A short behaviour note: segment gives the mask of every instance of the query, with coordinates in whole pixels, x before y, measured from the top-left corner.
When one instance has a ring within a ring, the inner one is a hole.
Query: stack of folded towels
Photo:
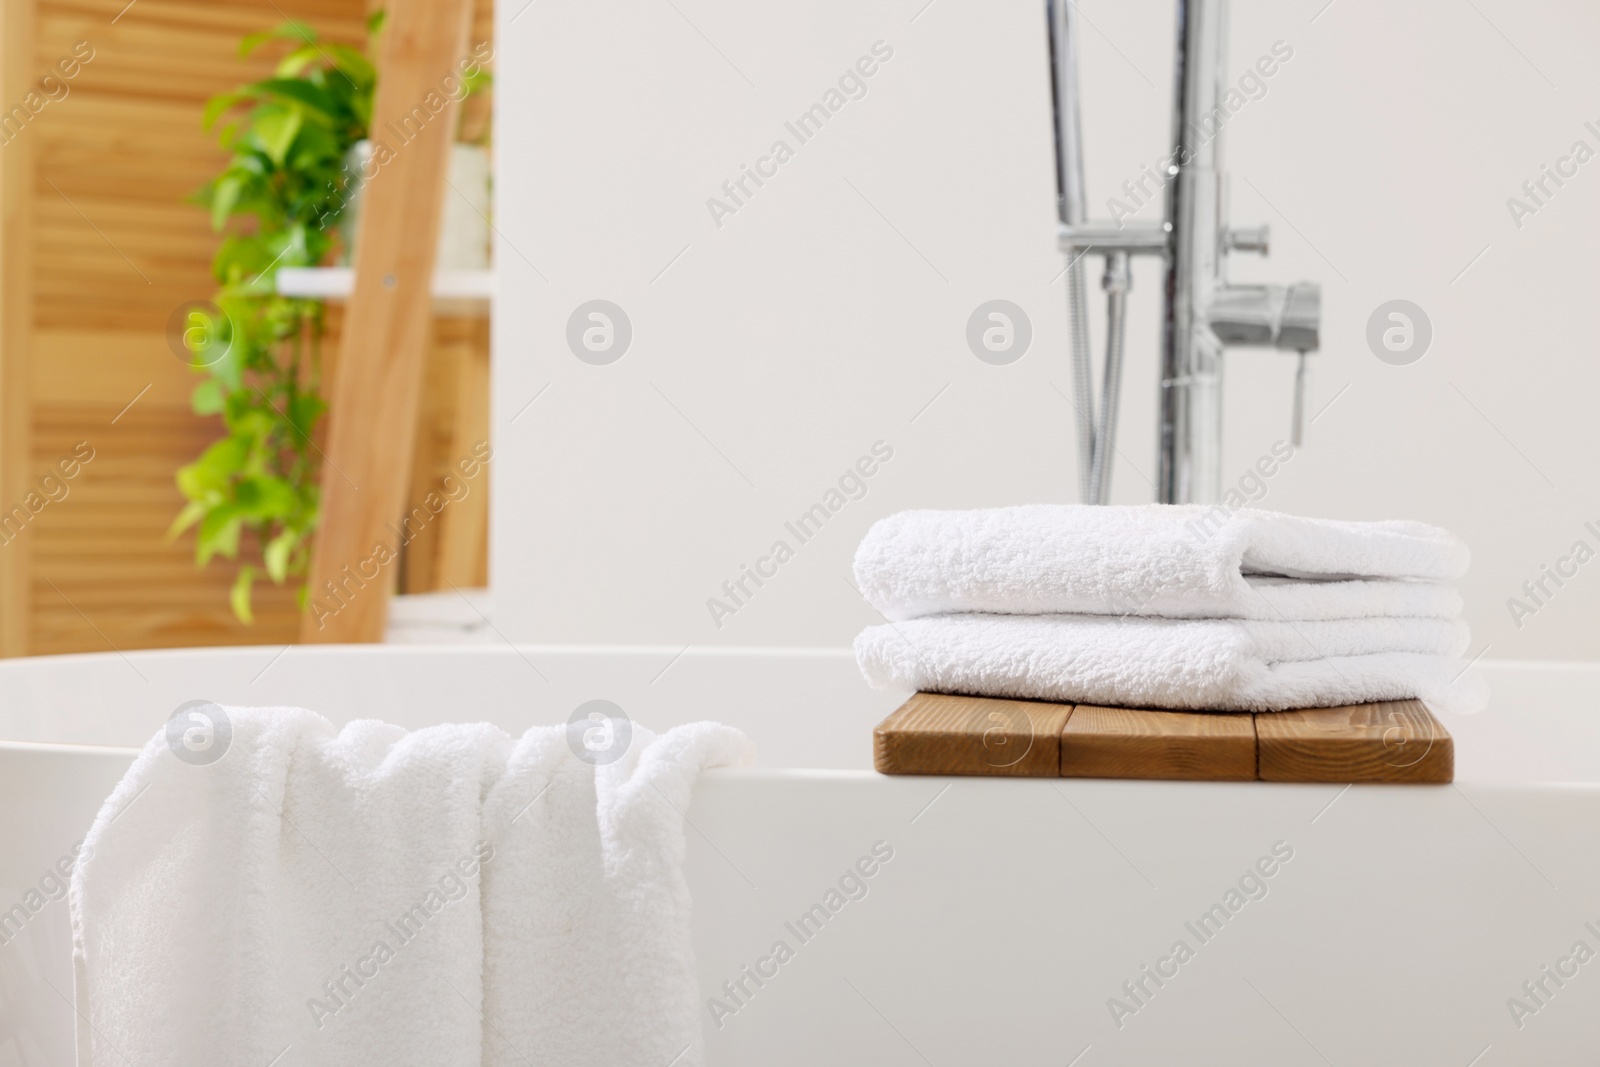
[[[889,623],[866,629],[855,641],[856,658],[875,687],[1160,709],[1268,711],[1420,698],[1436,711],[1471,712],[1486,704],[1486,686],[1461,658],[1470,643],[1460,596],[1447,583],[1465,573],[1470,553],[1461,541],[1440,528],[1409,521],[1361,522],[1310,519],[1257,510],[1163,505],[1120,507],[1037,505],[984,510],[903,512],[875,523],[858,549],[854,567],[859,589]]]

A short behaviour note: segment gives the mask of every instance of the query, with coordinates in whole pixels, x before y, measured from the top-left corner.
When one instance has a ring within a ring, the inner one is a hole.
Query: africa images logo
[[[202,700],[191,700],[179,706],[166,723],[164,733],[168,747],[179,760],[192,765],[203,766],[217,762],[225,755],[231,744],[232,734],[231,720],[223,708],[213,702]]]

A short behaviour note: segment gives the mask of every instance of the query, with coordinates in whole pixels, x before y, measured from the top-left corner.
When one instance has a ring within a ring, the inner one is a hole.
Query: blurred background
[[[411,512],[480,439],[494,442],[488,482],[442,509],[388,573],[398,593],[433,593],[484,641],[841,646],[875,617],[849,585],[849,558],[870,521],[897,509],[1077,500],[1062,258],[1058,251],[1043,3],[894,0],[794,12],[727,0],[507,1],[475,10],[470,41],[491,51],[454,135],[492,168],[493,206],[455,214],[488,233],[487,272],[463,268],[454,300],[436,302],[416,440],[370,443],[409,474]],[[1234,0],[1228,67],[1236,84],[1267,54],[1281,60],[1226,124],[1233,221],[1272,226],[1271,257],[1233,259],[1238,280],[1316,280],[1323,288],[1322,351],[1313,357],[1306,444],[1268,480],[1250,478],[1255,462],[1288,436],[1293,359],[1262,351],[1229,354],[1223,479],[1258,507],[1340,518],[1419,518],[1457,530],[1475,551],[1465,590],[1476,653],[1496,658],[1593,658],[1600,626],[1600,508],[1591,437],[1600,370],[1594,357],[1600,76],[1591,60],[1600,10],[1574,1],[1428,0],[1399,7],[1360,0]],[[212,270],[228,234],[253,233],[254,216],[212,223],[216,182],[233,156],[204,124],[207,101],[274,74],[308,39],[297,30],[240,55],[241,40],[297,21],[324,42],[365,52],[373,8],[357,3],[6,2],[4,99],[28,112],[0,135],[0,460],[5,509],[15,508],[85,442],[94,456],[0,546],[6,654],[295,641],[307,499],[226,491],[230,515],[169,531],[206,486],[177,474],[248,420],[196,386],[216,377],[174,338],[174,315],[228,287]],[[1124,190],[1168,152],[1173,5],[1085,0],[1082,81],[1090,214],[1160,212]],[[1159,276],[1152,260],[1136,261],[1113,502],[1154,499]],[[1033,336],[1022,359],[998,367],[976,359],[965,338],[973,310],[998,298],[1024,310]],[[1432,339],[1413,361],[1385,362],[1367,341],[1373,315],[1396,299],[1421,309]],[[285,430],[286,481],[296,493],[328,480],[320,421],[307,443]],[[597,300],[628,330],[622,354],[597,362],[573,346]],[[866,56],[875,72],[803,140],[789,128]],[[341,341],[340,297],[321,307],[324,401]],[[781,540],[793,551],[773,577],[727,591]],[[248,285],[285,284],[259,248],[238,261]],[[781,140],[792,150],[763,183],[736,184]],[[821,502],[829,518],[803,541],[786,527]],[[876,448],[879,464],[859,492],[839,479]],[[300,275],[300,293],[341,284],[334,274]],[[253,570],[246,624],[236,594],[243,566]],[[289,77],[340,67],[332,48]],[[446,201],[475,202],[457,174]],[[344,242],[335,239],[317,263],[336,265]]]
[[[497,88],[501,242],[495,257],[504,299],[496,323],[496,489],[492,553],[497,612],[508,636],[549,641],[840,645],[877,618],[846,581],[855,544],[873,520],[898,509],[1077,500],[1063,258],[1056,248],[1049,68],[1042,2],[820,0],[804,9],[705,0],[585,5],[538,2],[503,27]],[[1571,1],[1233,0],[1225,81],[1240,94],[1224,131],[1233,223],[1271,225],[1271,255],[1230,257],[1237,281],[1318,281],[1324,294],[1321,350],[1311,358],[1305,446],[1256,488],[1254,464],[1289,436],[1294,356],[1247,349],[1227,353],[1222,478],[1253,506],[1330,518],[1427,520],[1458,532],[1475,554],[1463,587],[1476,653],[1493,658],[1592,658],[1600,644],[1600,563],[1577,563],[1576,543],[1600,551],[1600,495],[1591,430],[1600,380],[1594,337],[1600,262],[1591,251],[1600,216],[1600,71],[1585,57],[1600,34],[1600,8]],[[1082,0],[1081,86],[1090,217],[1161,217],[1124,190],[1170,152],[1175,5],[1163,0]],[[1161,276],[1155,259],[1135,259],[1113,503],[1154,500]],[[562,337],[573,310],[599,297],[626,309],[634,330],[627,354],[604,368],[575,359]],[[974,309],[995,298],[1013,302],[1030,318],[1033,340],[1022,358],[1000,367],[976,359],[964,332]],[[895,456],[804,545],[785,530],[881,439]],[[1417,305],[1432,337],[1396,366],[1369,345],[1369,322],[1391,300]],[[894,55],[804,144],[788,128],[879,43]],[[731,216],[707,207],[781,138],[795,151]],[[737,605],[723,588],[785,537],[795,555]],[[1093,256],[1089,295],[1097,346],[1105,335]],[[713,597],[738,609],[713,619]]]
[[[5,208],[0,250],[4,387],[0,439],[6,525],[0,531],[0,614],[6,655],[291,641],[300,628],[295,581],[255,583],[250,625],[238,618],[229,599],[241,564],[262,564],[261,545],[246,523],[237,562],[221,556],[196,566],[197,527],[169,539],[168,532],[186,502],[175,475],[228,433],[220,416],[194,412],[193,391],[210,377],[185,364],[183,311],[196,301],[214,302],[225,283],[212,273],[228,234],[256,232],[259,219],[241,214],[217,230],[198,194],[225,173],[232,154],[219,143],[229,121],[248,128],[249,102],[205,127],[207,102],[275,74],[285,58],[310,46],[316,58],[295,77],[332,65],[339,45],[366,52],[369,20],[383,5],[339,0],[243,2],[29,0],[5,5],[5,120],[0,132]],[[407,456],[419,501],[454,458],[464,420],[482,422],[487,402],[487,303],[478,299],[445,306],[434,319],[419,433]],[[460,529],[445,575],[462,587],[484,584],[486,490],[420,533],[410,546],[401,590],[442,589],[440,550],[452,522]],[[486,143],[491,90],[486,86],[467,101],[457,139]],[[342,300],[327,300],[321,391],[328,393],[339,349]],[[482,2],[474,10],[471,41],[493,47],[493,8]],[[69,479],[57,467],[82,441],[94,457]],[[264,32],[275,35],[241,56],[241,44]],[[257,287],[270,290],[274,271],[264,271]],[[308,185],[326,179],[305,166]],[[78,59],[71,78],[58,64]]]

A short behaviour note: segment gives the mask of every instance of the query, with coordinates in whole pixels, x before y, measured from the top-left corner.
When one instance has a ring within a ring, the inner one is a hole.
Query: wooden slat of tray
[[[881,773],[1054,777],[1058,774],[1061,730],[1072,710],[1071,705],[918,693],[883,721],[874,732],[875,765]]]
[[[917,693],[879,725],[874,736],[876,767],[885,774],[908,774],[1099,777],[1196,780],[1259,780],[1286,782],[1376,782],[1447,783],[1453,779],[1453,741],[1444,726],[1417,700],[1262,714],[1154,711]]]
[[[1257,776],[1255,726],[1249,713],[1201,713],[1135,710],[1123,708],[1077,705],[1062,731],[1059,775],[1069,777],[1201,780],[1254,780]]]
[[[1333,782],[1410,782],[1447,783],[1453,780],[1453,738],[1420,701],[1411,700],[1257,715],[1259,776],[1266,781]]]

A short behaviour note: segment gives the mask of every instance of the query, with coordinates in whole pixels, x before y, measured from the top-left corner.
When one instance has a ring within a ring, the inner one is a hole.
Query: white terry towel
[[[1257,510],[1191,505],[1094,506],[1032,505],[981,510],[903,512],[876,522],[858,548],[854,568],[859,590],[890,621],[957,612],[1028,614],[1075,613],[1183,618],[1326,619],[1392,616],[1452,618],[1461,612],[1460,597],[1443,583],[1464,574],[1470,556],[1464,544],[1443,529],[1410,521],[1356,522],[1304,518]]]
[[[676,913],[654,903],[680,898],[682,834],[659,815],[614,802],[629,775],[582,763],[566,749],[564,727],[535,729],[517,743],[491,725],[449,725],[411,733],[373,721],[355,722],[337,734],[325,719],[305,710],[229,708],[230,740],[222,758],[204,766],[178,760],[162,733],[151,741],[98,814],[71,885],[79,1061],[85,1067],[161,1062],[186,1067],[263,1067],[266,1063],[423,1065],[492,1063],[488,1046],[506,1019],[485,1019],[482,1005],[495,999],[484,944],[503,936],[483,916],[504,911],[487,891],[496,865],[528,865],[517,853],[530,847],[589,848],[620,881],[632,877],[637,911],[618,916],[610,903],[597,918],[645,929],[663,954],[689,954],[688,936]],[[591,840],[527,841],[516,834],[523,823],[486,822],[484,796],[518,776],[510,769],[529,750],[572,764],[541,800],[589,806]],[[634,1008],[679,1022],[672,1036],[697,1020],[693,983],[683,990],[679,971],[644,971],[614,953],[598,964],[574,942],[545,944],[549,969],[603,973],[608,988],[630,991]],[[742,736],[727,728],[702,725],[654,739],[641,730],[627,759],[646,764],[655,745],[668,745],[656,762],[682,761],[657,773],[685,798],[698,769],[743,751]],[[623,856],[594,828],[612,817],[635,855]],[[560,883],[521,885],[506,879],[502,894],[567,894]],[[591,1047],[594,1033],[568,1031],[568,1051]],[[649,1048],[666,1062],[676,1051],[665,1033]],[[561,1063],[609,1062],[573,1054]],[[543,1008],[510,1004],[512,1015]]]
[[[699,997],[690,948],[690,898],[683,872],[685,817],[695,776],[703,767],[748,762],[748,742],[735,729],[697,722],[655,737],[634,725],[634,741],[620,760],[595,768],[573,759],[563,732],[531,732],[520,741],[503,777],[485,798],[485,819],[503,845],[495,864],[484,869],[485,1066],[524,1067],[529,1064],[694,1066],[703,1063]]]
[[[1482,709],[1488,696],[1484,682],[1458,658],[1469,642],[1465,625],[1458,620],[1394,619],[1273,622],[1222,619],[1190,620],[1072,616],[1008,616],[971,614],[930,617],[866,628],[854,642],[859,665],[873,687],[1158,709],[1260,712],[1419,698],[1436,711],[1466,713]]]

